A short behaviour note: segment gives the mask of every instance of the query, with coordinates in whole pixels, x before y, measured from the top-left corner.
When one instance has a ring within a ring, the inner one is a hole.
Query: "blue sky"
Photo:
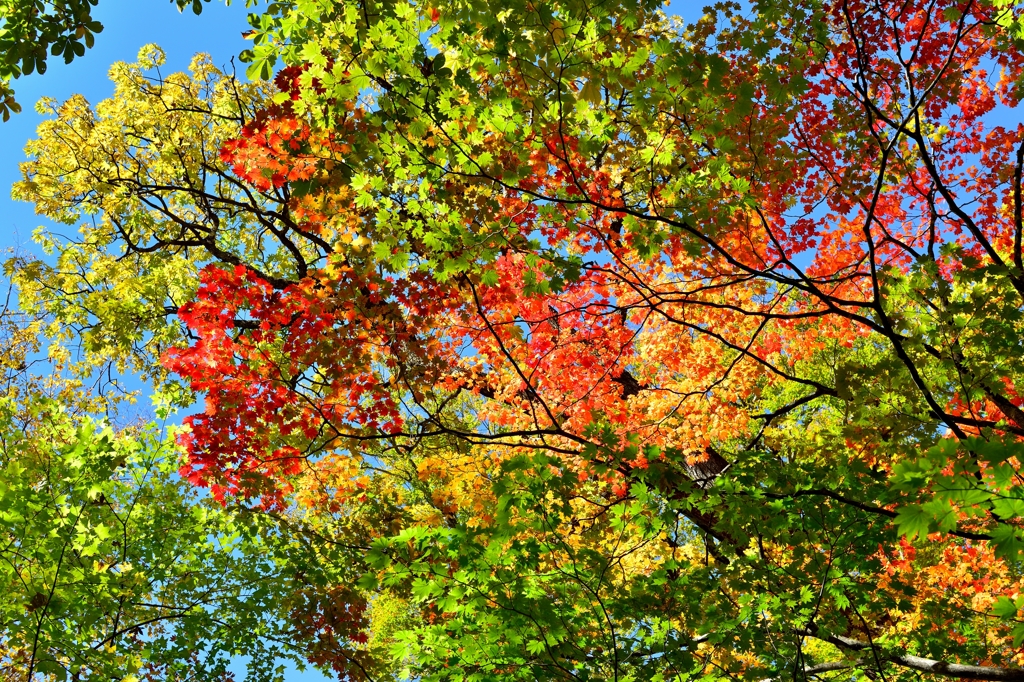
[[[101,0],[93,16],[105,26],[103,32],[97,35],[95,47],[67,66],[58,58],[50,58],[45,76],[34,75],[17,80],[13,85],[24,111],[0,126],[0,249],[11,247],[39,254],[31,239],[33,231],[45,220],[35,214],[32,205],[11,200],[9,187],[20,178],[17,164],[24,159],[23,149],[42,119],[33,109],[35,102],[44,95],[62,101],[79,92],[94,104],[112,95],[112,86],[106,76],[110,65],[117,61],[134,61],[140,47],[153,42],[164,48],[168,60],[163,72],[185,70],[194,52],[210,53],[216,65],[230,68],[231,59],[250,44],[240,36],[248,27],[244,0],[235,0],[230,8],[217,0],[205,5],[202,15],[196,16],[189,10],[180,14],[170,0]],[[300,672],[290,668],[286,675],[287,682],[321,682],[328,679],[313,671]],[[702,6],[702,2],[675,0],[669,10],[693,18],[693,13],[682,8]],[[239,681],[244,679],[244,660],[235,666]],[[235,61],[240,74],[244,72],[244,66]]]

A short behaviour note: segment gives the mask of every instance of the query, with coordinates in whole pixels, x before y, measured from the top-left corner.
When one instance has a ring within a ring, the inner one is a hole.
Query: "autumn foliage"
[[[359,580],[297,588],[288,613],[313,662],[350,679],[686,679],[945,675],[971,679],[1022,679],[1024,498],[1019,469],[1024,425],[1024,260],[1022,210],[1024,47],[1020,7],[1011,3],[943,0],[756,3],[749,14],[722,3],[686,27],[649,4],[514,3],[505,10],[469,0],[449,5],[277,3],[268,11],[249,59],[257,76],[279,58],[287,64],[271,82],[238,83],[203,61],[153,88],[143,64],[115,68],[117,96],[92,110],[73,99],[44,124],[16,192],[49,214],[73,221],[84,207],[100,216],[79,243],[60,242],[63,269],[37,265],[22,278],[28,301],[55,314],[55,334],[96,326],[88,362],[135,363],[191,410],[180,474],[221,502],[281,518],[346,548]],[[146,291],[134,330],[110,333],[131,312],[112,296],[118,287]]]

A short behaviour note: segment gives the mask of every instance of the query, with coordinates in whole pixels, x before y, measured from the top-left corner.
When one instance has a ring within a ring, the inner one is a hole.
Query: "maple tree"
[[[153,424],[117,428],[93,416],[107,401],[87,391],[57,365],[41,362],[39,330],[45,325],[15,309],[10,293],[0,314],[0,336],[3,340],[3,392],[0,396],[0,583],[4,595],[0,602],[0,680],[159,679],[226,679],[233,656],[248,655],[250,680],[280,680],[280,661],[306,662],[304,631],[292,624],[291,613],[303,603],[297,594],[308,585],[343,579],[343,550],[326,545],[296,523],[238,508],[224,508],[175,475],[179,463],[172,432]]]
[[[92,108],[81,98],[52,103],[15,192],[52,218],[80,227],[80,238],[41,235],[57,262],[12,262],[26,307],[49,311],[64,352],[78,345],[83,371],[101,362],[140,370],[182,406],[200,395],[203,411],[188,418],[182,475],[219,499],[295,519],[346,547],[346,580],[299,589],[292,620],[310,642],[309,659],[352,679],[633,679],[942,676],[991,680],[1023,678],[1021,437],[1024,433],[1021,351],[1024,124],[1011,121],[1023,93],[1022,7],[1010,2],[763,2],[747,13],[725,2],[686,27],[648,3],[348,3],[307,0],[274,3],[258,21],[249,75],[275,79],[241,83],[198,56],[190,74],[147,75],[163,56],[145,47],[137,64],[114,67],[115,97]]]

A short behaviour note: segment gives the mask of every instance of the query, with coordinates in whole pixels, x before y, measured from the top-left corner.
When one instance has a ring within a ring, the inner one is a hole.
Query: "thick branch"
[[[923,672],[961,679],[1001,681],[1024,681],[1024,669],[992,666],[983,666],[952,663],[905,654],[892,654],[876,649],[877,658],[903,667]],[[796,633],[826,641],[842,649],[853,651],[865,651],[873,648],[869,643],[847,637],[835,635],[822,636],[806,630]]]

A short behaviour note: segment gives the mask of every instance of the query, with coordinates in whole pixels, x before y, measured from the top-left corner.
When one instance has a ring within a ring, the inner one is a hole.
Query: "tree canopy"
[[[44,442],[66,443],[54,476],[37,475],[39,453],[11,456],[18,484],[52,497],[72,484],[82,507],[113,523],[134,508],[133,542],[176,558],[147,568],[162,604],[190,603],[192,648],[294,654],[345,679],[494,680],[959,679],[1024,680],[1024,477],[1024,347],[1024,122],[1024,6],[1004,0],[787,0],[715,5],[688,25],[649,2],[446,2],[299,0],[273,3],[257,16],[246,81],[197,56],[188,72],[159,76],[163,53],[153,45],[111,70],[115,96],[93,107],[82,98],[39,103],[50,116],[30,145],[14,195],[78,234],[38,233],[52,260],[10,259],[22,309],[38,318],[53,357],[79,378],[112,369],[143,374],[161,401],[188,411],[175,461],[151,430],[104,435],[88,421]],[[57,532],[39,545],[40,576],[15,610],[30,622],[56,578],[45,576],[66,546],[81,562],[90,541]],[[22,638],[12,652],[47,662],[43,674],[110,675],[81,664],[73,647],[42,649]],[[117,621],[73,640],[133,646],[184,665],[155,635],[121,634]],[[147,598],[120,567],[101,592],[144,620]],[[117,462],[123,449],[131,471],[154,471],[132,482],[118,466],[91,466],[88,490],[73,482],[84,455]],[[68,513],[41,503],[41,523],[67,529]],[[173,679],[165,669],[118,666],[127,674]],[[203,577],[199,585],[158,577],[170,570]],[[31,538],[32,528],[12,525],[9,538]]]

